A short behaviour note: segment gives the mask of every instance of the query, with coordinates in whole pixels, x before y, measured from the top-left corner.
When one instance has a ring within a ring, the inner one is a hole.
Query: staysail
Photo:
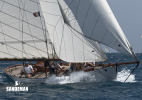
[[[40,0],[40,2],[44,18],[45,18],[46,25],[49,33],[50,38],[54,45],[56,53],[58,57],[65,61],[72,62],[95,62],[106,61],[107,59],[106,55],[105,55],[100,46],[98,43],[90,39],[83,36],[83,34],[79,34],[76,30],[72,28],[70,24],[68,22],[68,18],[65,14],[67,13],[63,11],[61,6],[58,1],[59,0],[43,0],[45,1]]]
[[[85,37],[98,42],[105,45],[110,47],[116,50],[132,57],[136,58],[136,57],[127,39],[119,25],[115,17],[108,4],[106,0],[58,0],[60,7],[60,8],[67,18],[68,18],[67,23],[77,32],[81,34]],[[45,1],[49,1],[51,0],[47,0]]]
[[[58,58],[55,54],[53,46],[46,29],[44,20],[38,0],[0,0],[0,59],[5,59],[3,58],[10,59],[21,59],[25,58],[26,59],[39,59],[43,58],[50,59],[58,59]]]

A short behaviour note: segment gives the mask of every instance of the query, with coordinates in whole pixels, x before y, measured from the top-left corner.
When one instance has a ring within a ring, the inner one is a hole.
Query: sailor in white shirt
[[[24,68],[24,70],[25,70],[27,74],[33,73],[34,71],[32,66],[28,64],[26,64]]]
[[[31,64],[30,66],[27,61],[24,68],[24,70],[28,75],[28,77],[34,76],[36,73],[37,69],[36,68],[35,73]]]

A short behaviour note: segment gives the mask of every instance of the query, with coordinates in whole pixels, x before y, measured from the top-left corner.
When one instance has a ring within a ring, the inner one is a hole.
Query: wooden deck
[[[17,66],[13,67],[15,66],[7,68],[6,67],[5,72],[9,75],[11,75],[16,77],[20,77],[21,75],[21,70],[23,70],[23,66]],[[36,75],[35,75],[32,77],[30,78],[45,78],[46,75],[45,72],[37,72]],[[61,66],[61,68],[65,69],[65,70],[69,69],[69,66]],[[65,75],[65,73],[59,70],[60,74],[59,72],[59,76]],[[26,74],[23,74],[21,78],[25,78],[26,76]],[[49,72],[47,72],[47,76],[49,76]]]
[[[23,66],[22,65],[18,65],[16,66],[12,66],[5,69],[6,74],[11,75],[16,77],[20,77],[20,75],[22,79],[23,78],[26,78],[26,74],[24,74],[21,76],[21,71],[22,69],[23,71]],[[87,72],[100,69],[104,67],[101,66],[95,67],[96,66],[92,67],[87,67],[81,70],[85,70],[83,71]],[[35,75],[32,77],[29,78],[45,78],[46,75],[45,72],[37,72],[36,75]],[[60,70],[59,71],[58,76],[67,76],[68,74]],[[68,66],[61,66],[61,68],[65,70],[69,70],[71,68]],[[49,76],[49,72],[47,72],[47,78]]]

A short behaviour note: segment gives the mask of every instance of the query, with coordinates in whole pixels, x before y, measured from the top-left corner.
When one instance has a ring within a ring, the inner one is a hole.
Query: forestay
[[[38,58],[43,58],[43,57],[48,59],[57,59],[57,57],[58,56],[54,55],[54,51],[51,40],[50,39],[48,33],[46,29],[44,20],[38,0],[0,0],[0,59],[4,58],[13,59],[15,58],[20,59],[26,58],[28,59]],[[40,16],[38,17],[36,17],[32,14],[36,12],[40,12]],[[46,45],[47,43],[47,47]]]
[[[40,2],[43,14],[49,34],[50,38],[54,45],[56,53],[58,56],[60,58],[65,61],[72,62],[95,62],[106,61],[107,59],[106,55],[105,55],[100,46],[97,42],[91,40],[91,39],[85,37],[83,36],[85,35],[81,34],[72,27],[71,26],[68,22],[68,17],[66,16],[66,12],[63,11],[63,9],[57,0],[40,0]],[[82,32],[79,26],[78,28],[79,28],[81,32],[82,34]]]
[[[131,47],[127,39],[119,25],[115,17],[108,4],[106,0],[58,0],[60,7],[64,13],[67,19],[66,22],[71,27],[77,32],[81,34],[85,37],[103,44],[108,46],[121,52],[132,57],[134,57],[136,58]],[[57,0],[53,0],[51,1],[55,1]]]

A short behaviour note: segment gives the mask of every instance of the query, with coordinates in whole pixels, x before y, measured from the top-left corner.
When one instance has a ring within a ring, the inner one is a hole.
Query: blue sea
[[[96,81],[93,76],[91,76],[83,72],[77,72],[70,75],[72,76],[62,77],[56,77],[54,76],[52,77],[44,83],[20,83],[20,85],[18,86],[24,87],[28,87],[28,92],[24,91],[25,92],[10,92],[6,91],[6,87],[9,86],[15,86],[15,82],[14,82],[3,73],[3,68],[16,64],[23,63],[21,62],[7,62],[1,61],[0,64],[0,100],[51,100],[142,100],[142,64],[140,63],[139,67],[132,74],[128,79],[126,82],[124,82],[127,77],[130,73],[133,68],[135,68],[136,64],[119,66],[117,78],[115,81],[100,82],[96,82]],[[111,63],[124,62],[129,61],[133,61],[134,59],[120,53],[110,53],[112,54],[107,54],[108,58]],[[142,53],[137,53],[139,54],[136,54],[140,62],[141,60],[142,62]]]

